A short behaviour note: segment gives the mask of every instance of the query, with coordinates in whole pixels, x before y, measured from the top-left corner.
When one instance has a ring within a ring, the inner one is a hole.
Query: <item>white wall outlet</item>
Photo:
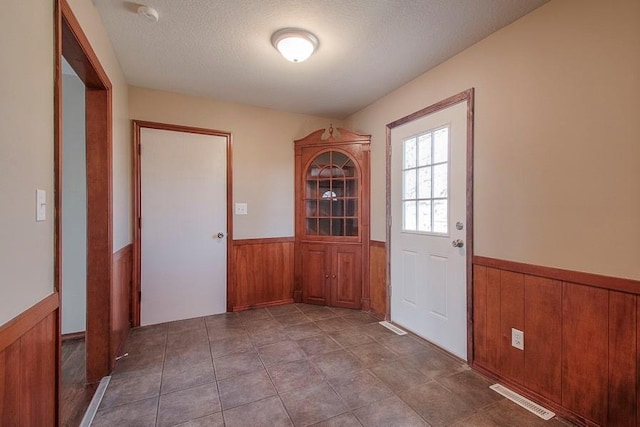
[[[36,222],[46,221],[46,190],[36,189]]]
[[[523,331],[522,331],[512,328],[512,346],[521,350],[524,350],[524,335]]]
[[[247,203],[235,203],[235,215],[247,215],[248,213],[248,207]]]

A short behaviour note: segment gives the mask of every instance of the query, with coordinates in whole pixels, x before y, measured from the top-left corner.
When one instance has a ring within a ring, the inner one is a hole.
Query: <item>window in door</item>
[[[402,206],[403,210],[402,221],[402,230],[406,232],[418,232],[448,235],[449,179],[449,126],[447,125],[404,139],[402,144],[403,150],[403,162],[402,179],[403,189]]]

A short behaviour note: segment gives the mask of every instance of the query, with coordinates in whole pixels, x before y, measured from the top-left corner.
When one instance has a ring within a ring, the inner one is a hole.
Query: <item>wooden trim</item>
[[[186,126],[168,123],[157,122],[138,120],[133,120],[133,123],[140,128],[146,128],[159,130],[163,130],[187,133],[202,134],[202,135],[221,136],[228,137],[232,133],[224,131],[205,128]]]
[[[122,247],[114,253],[113,252],[113,256],[114,262],[121,259],[122,258],[128,256],[128,252],[132,250],[132,243],[131,243]]]
[[[473,264],[489,267],[553,279],[561,281],[579,284],[611,290],[625,292],[640,295],[640,280],[614,277],[575,271],[511,261],[479,256],[473,256]]]
[[[62,22],[63,24],[61,30],[62,53],[67,61],[71,66],[79,77],[88,88],[108,90],[112,90],[112,85],[106,73],[75,15],[66,0],[57,0],[60,6]]]
[[[387,303],[387,289],[386,285],[387,281],[386,275],[387,271],[386,256],[386,251],[387,247],[386,242],[370,240],[369,244],[370,248],[369,263],[370,274],[369,279],[370,305],[370,313],[382,321],[387,315],[388,310]]]
[[[66,0],[59,0],[62,13],[62,20],[64,24],[62,27],[62,47],[65,57],[78,76],[85,84],[88,88],[107,89],[112,89],[111,83],[81,27]]]
[[[141,126],[139,121],[132,120],[132,147],[131,151],[132,159],[132,182],[133,228],[132,232],[133,240],[132,281],[130,302],[131,310],[132,326],[140,326],[141,322],[140,317],[141,277],[141,243],[140,238],[141,216],[141,180],[140,161],[139,154],[141,149],[140,136],[140,132]]]
[[[475,89],[471,88],[465,92],[463,98],[466,98],[467,104],[467,147],[466,182],[466,208],[467,212],[466,221],[466,243],[467,248],[466,257],[467,303],[467,358],[470,364],[473,359],[473,336],[474,338],[473,330],[474,326],[473,321],[473,268],[474,242],[474,150],[475,143],[474,138],[475,133],[474,124],[475,98]]]
[[[63,107],[62,90],[62,81],[63,77],[62,68],[62,8],[59,1],[54,2],[54,62],[55,66],[54,83],[54,292],[58,292],[58,306],[55,329],[56,338],[55,383],[55,424],[60,426],[61,414],[60,404],[62,395],[62,338],[61,334],[62,320],[61,300],[62,296],[61,284],[62,276],[62,241],[61,237],[63,220],[62,189],[62,134],[63,122],[62,111]]]
[[[61,276],[62,254],[62,230],[61,213],[63,209],[61,196],[62,192],[62,87],[59,67],[60,57],[64,56],[86,86],[87,195],[87,333],[87,381],[94,382],[110,372],[114,362],[109,350],[111,343],[110,322],[112,279],[112,100],[111,82],[66,0],[56,0],[56,10],[59,27],[56,32],[56,75],[54,109],[55,119],[55,201],[57,214],[55,226],[55,289],[63,293]]]
[[[251,305],[235,306],[232,311],[234,312],[245,311],[251,309],[255,309],[260,308],[277,306],[286,304],[290,304],[294,302],[293,298],[289,298],[291,299],[286,299],[262,303],[258,303]]]
[[[59,360],[59,321],[59,294],[55,292],[0,327],[0,425],[5,426],[50,426],[59,424],[59,400],[60,378],[58,366]]]
[[[250,239],[245,242],[254,242],[247,244],[238,244],[234,242],[231,256],[234,267],[234,275],[230,278],[234,286],[234,293],[232,297],[234,305],[232,310],[244,309],[252,307],[265,306],[264,304],[291,300],[293,296],[294,254],[295,242],[289,238],[277,239]]]
[[[59,294],[54,292],[0,327],[0,353],[14,343],[28,331],[48,316],[60,306],[59,301]]]
[[[295,242],[295,237],[275,237],[273,238],[262,238],[240,239],[236,239],[232,240],[233,246],[250,245],[262,244],[283,243]]]
[[[233,145],[232,134],[229,132],[203,128],[156,122],[137,120],[132,120],[133,142],[132,146],[133,164],[133,218],[134,222],[133,229],[133,272],[131,301],[133,326],[140,326],[141,269],[141,191],[140,149],[142,128],[216,136],[226,137],[227,177],[227,204],[226,208],[227,228],[227,311],[232,311],[233,307],[234,284],[232,279],[233,275],[232,251],[233,243],[233,211],[232,207],[233,191],[232,149]]]
[[[132,322],[131,312],[132,278],[133,271],[132,266],[133,251],[132,244],[127,244],[113,254],[113,287],[111,307],[111,332],[113,339],[111,345],[111,353],[114,358],[122,354],[123,352]]]
[[[227,272],[227,311],[231,310],[234,304],[235,286],[235,280],[231,279],[235,276],[235,265],[232,258],[233,256],[233,173],[233,137],[230,131],[223,134],[227,137],[227,175],[226,179],[227,185],[227,234],[226,238],[227,254],[226,260]]]
[[[473,252],[474,248],[473,233],[474,216],[473,211],[474,202],[473,197],[474,175],[473,169],[474,163],[474,115],[475,89],[471,88],[415,112],[392,122],[386,125],[386,219],[387,265],[387,288],[389,289],[391,281],[391,270],[390,266],[391,256],[391,133],[392,129],[462,102],[466,102],[467,108],[466,184],[467,188],[466,195],[466,208],[467,212],[466,223],[466,245],[467,313],[467,361],[470,365],[473,361]],[[391,292],[387,292],[387,317],[391,317]]]
[[[386,144],[385,155],[385,171],[386,177],[385,181],[386,203],[386,268],[386,296],[387,300],[386,305],[385,320],[391,320],[391,248],[392,244],[391,223],[391,155],[392,151],[391,146],[391,127],[387,124],[385,131]]]
[[[85,337],[85,332],[83,331],[79,331],[81,332],[77,332],[64,334],[63,333],[61,337],[63,342],[66,341],[80,339],[84,339]]]

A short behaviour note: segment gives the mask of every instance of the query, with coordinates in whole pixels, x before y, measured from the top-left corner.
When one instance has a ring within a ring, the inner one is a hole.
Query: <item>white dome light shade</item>
[[[309,58],[314,52],[318,45],[318,40],[314,35],[307,31],[293,28],[287,28],[280,30],[273,34],[271,41],[273,45],[282,55],[286,59],[292,62],[302,62]]]

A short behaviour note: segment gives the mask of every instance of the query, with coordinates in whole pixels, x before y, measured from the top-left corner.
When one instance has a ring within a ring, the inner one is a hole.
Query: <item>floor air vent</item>
[[[522,407],[543,419],[548,420],[554,417],[555,413],[550,411],[539,405],[522,396],[503,386],[499,384],[495,384],[489,387],[500,394]]]
[[[379,324],[390,330],[398,335],[405,335],[408,333],[387,321],[380,321]]]

